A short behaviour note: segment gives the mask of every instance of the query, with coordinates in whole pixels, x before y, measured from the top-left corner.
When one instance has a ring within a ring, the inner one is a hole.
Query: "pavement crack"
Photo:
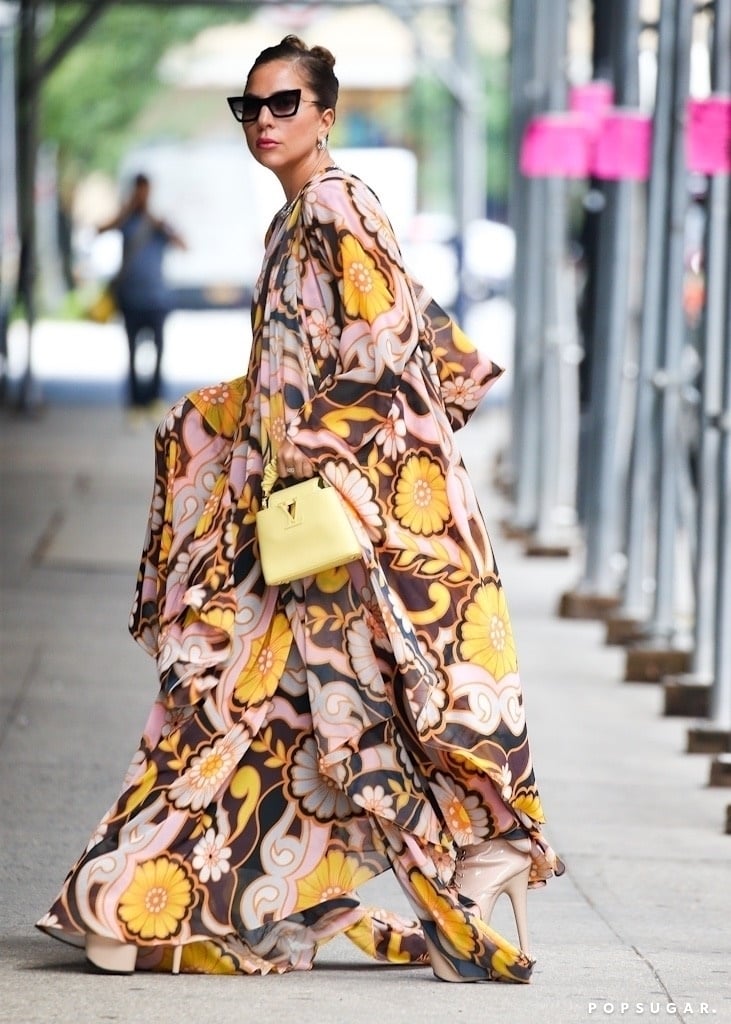
[[[17,691],[11,702],[10,706],[0,725],[0,750],[3,746],[5,741],[11,729],[20,719],[20,713],[26,696],[35,677],[41,657],[41,647],[36,647],[34,651],[27,670]]]
[[[48,524],[41,534],[31,554],[31,563],[35,565],[41,565],[45,558],[51,545],[66,519],[68,510],[60,506],[52,512]],[[88,473],[80,472],[75,475],[72,483],[71,494],[82,497],[92,492],[92,478]]]
[[[31,554],[31,563],[37,566],[42,564],[47,553],[56,535],[65,521],[65,515],[62,509],[56,509],[51,515],[50,519],[46,527],[41,534]]]
[[[594,913],[603,923],[612,935],[625,947],[632,950],[635,955],[645,966],[655,980],[668,1001],[676,1006],[674,1017],[681,1024],[688,1024],[687,1020],[677,1008],[677,1004],[654,964],[636,945],[628,940],[602,911],[593,899],[588,891],[584,889],[573,873],[571,876],[574,887]]]
[[[638,958],[643,962],[648,969],[667,998],[669,1003],[672,1003],[676,1008],[674,1015],[681,1024],[687,1024],[685,1017],[677,1009],[678,1004],[671,994],[668,988],[652,962],[638,947],[633,944],[630,947]]]

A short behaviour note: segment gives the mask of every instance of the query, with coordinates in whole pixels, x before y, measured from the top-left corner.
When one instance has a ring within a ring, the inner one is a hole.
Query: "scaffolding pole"
[[[718,173],[709,178],[705,238],[705,303],[701,336],[701,426],[699,444],[697,502],[697,555],[694,575],[695,611],[691,674],[697,683],[708,684],[714,678],[718,556],[721,549],[719,534],[719,480],[721,441],[721,413],[723,402],[724,356],[727,335],[726,308],[728,289],[729,255],[728,251],[729,173]],[[714,13],[712,55],[712,86],[716,93],[731,93],[731,0],[717,0]]]
[[[563,177],[550,177],[541,183],[545,198],[543,219],[542,318],[540,402],[540,454],[537,477],[536,523],[534,535],[528,546],[529,554],[566,555],[570,553],[575,523],[576,477],[579,426],[577,356],[573,294],[573,278],[568,266],[567,241],[567,183]],[[569,6],[567,0],[555,0],[551,8],[551,19],[543,42],[548,56],[548,111],[557,113],[567,110],[567,83],[566,68]]]
[[[546,201],[545,180],[538,178],[523,179],[522,190],[525,198],[522,234],[517,237],[518,268],[515,297],[515,341],[519,376],[519,399],[513,402],[514,414],[519,420],[514,439],[515,478],[513,528],[528,532],[536,527],[538,519],[540,461],[542,457],[541,418],[543,328],[544,324],[543,285]],[[548,105],[549,55],[545,42],[551,35],[552,10],[538,0],[514,0],[513,17],[528,20],[531,26],[530,41],[531,46],[530,63],[523,88],[531,113],[543,112]]]
[[[620,587],[621,555],[624,545],[626,481],[629,470],[629,454],[620,443],[620,421],[627,383],[625,367],[630,326],[630,274],[632,263],[632,202],[636,186],[629,180],[603,182],[604,209],[601,216],[592,351],[586,493],[584,500],[586,511],[586,554],[584,576],[578,587],[579,592],[601,600],[615,598]],[[621,0],[614,24],[616,35],[612,53],[612,74],[617,105],[636,108],[639,100],[638,61],[639,0]]]
[[[678,500],[680,484],[680,429],[683,387],[682,359],[686,333],[685,315],[683,305],[685,238],[685,229],[689,195],[687,177],[684,129],[689,90],[693,5],[684,0],[675,0],[675,21],[672,83],[673,87],[672,109],[673,125],[665,238],[667,243],[664,253],[664,299],[659,322],[661,345],[661,360],[652,382],[660,395],[658,481],[655,560],[655,589],[652,613],[644,634],[646,641],[670,645],[676,637],[676,607]]]
[[[674,137],[673,74],[664,70],[674,67],[677,7],[683,0],[671,0],[661,6],[657,60],[658,72],[654,111],[651,174],[649,186],[644,277],[634,432],[628,492],[627,568],[620,614],[626,619],[640,621],[647,618],[652,582],[650,551],[651,530],[656,508],[655,475],[659,443],[656,425],[659,401],[655,381],[661,358],[661,340],[665,294],[665,280],[671,157]]]
[[[527,125],[535,109],[535,101],[531,84],[533,72],[533,54],[535,23],[535,0],[511,0],[510,99],[511,118],[510,147],[510,167],[512,171],[510,182],[508,216],[516,240],[524,240],[528,231],[528,210],[530,181],[519,172],[521,142]],[[525,347],[521,342],[524,329],[524,305],[527,298],[526,274],[527,270],[522,244],[519,243],[512,281],[512,301],[515,314],[515,340],[513,358],[510,444],[503,469],[503,481],[514,497],[519,474],[518,461],[522,448],[522,435],[526,402],[527,375]]]
[[[726,305],[722,347],[725,355],[723,373],[723,409],[719,419],[720,435],[718,470],[719,484],[717,575],[715,629],[714,673],[710,705],[710,727],[725,734],[725,749],[728,750],[731,733],[731,617],[731,351],[727,340],[731,337],[731,296],[729,286],[729,272],[728,255],[731,244],[731,220],[727,203],[725,210],[725,251],[727,258],[724,279],[717,284],[725,293]],[[731,80],[729,65],[731,48],[731,0],[717,0],[715,28],[720,59],[719,76],[723,75],[724,83]],[[724,174],[723,179],[728,189],[728,175]]]

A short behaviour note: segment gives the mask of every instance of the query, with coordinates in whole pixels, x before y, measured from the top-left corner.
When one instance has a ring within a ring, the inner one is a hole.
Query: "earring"
[[[317,149],[320,151],[324,150],[326,143],[326,138],[319,138],[317,142]]]

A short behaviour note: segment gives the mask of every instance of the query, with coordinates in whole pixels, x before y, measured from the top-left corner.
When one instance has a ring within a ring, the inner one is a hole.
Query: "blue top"
[[[164,226],[156,224],[145,213],[135,212],[123,221],[120,228],[123,238],[123,264],[115,280],[115,290],[118,302],[122,309],[126,307],[137,310],[165,310],[170,308],[171,296],[164,279],[162,267],[164,252],[170,241],[170,236]]]

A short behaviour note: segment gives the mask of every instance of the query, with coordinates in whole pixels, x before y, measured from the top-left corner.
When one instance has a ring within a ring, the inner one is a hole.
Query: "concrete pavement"
[[[593,1020],[731,1021],[731,838],[720,831],[727,796],[707,788],[708,761],[683,753],[687,721],[662,718],[659,688],[621,683],[623,652],[604,646],[604,629],[596,623],[557,619],[557,600],[580,576],[577,559],[527,559],[516,542],[500,537],[501,498],[490,487],[489,466],[509,421],[500,406],[479,415],[462,435],[463,452],[478,484],[510,601],[522,670],[537,776],[548,815],[550,840],[567,862],[567,874],[529,898],[530,929],[537,965],[531,986],[440,984],[424,969],[375,966],[345,940],[323,948],[313,973],[260,979],[146,975],[102,977],[86,973],[81,954],[36,933],[32,924],[45,910],[91,830],[115,796],[156,688],[153,665],[128,637],[126,626],[152,480],[152,423],[130,427],[121,408],[108,404],[51,405],[34,418],[0,413],[0,528],[2,532],[0,718],[0,1021],[22,1024],[122,1022],[126,1024],[194,1024],[258,1020],[311,1024],[397,1024],[416,1020],[426,1024],[587,1024]],[[404,908],[402,897],[389,876],[370,883],[370,901]],[[507,900],[497,919],[508,931]]]

